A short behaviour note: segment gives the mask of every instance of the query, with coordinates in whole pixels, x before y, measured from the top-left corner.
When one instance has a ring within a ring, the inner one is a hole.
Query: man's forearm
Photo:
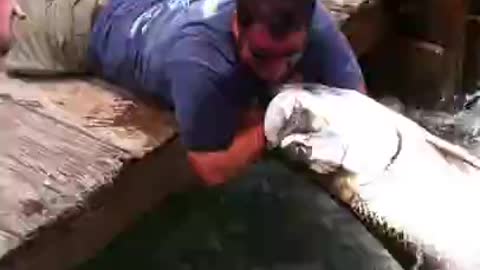
[[[189,159],[192,166],[196,173],[209,185],[214,185],[223,183],[232,177],[238,174],[262,155],[265,146],[265,142],[262,123],[258,123],[258,124],[248,127],[242,130],[237,134],[228,150],[224,151],[204,153],[200,152],[189,152]]]

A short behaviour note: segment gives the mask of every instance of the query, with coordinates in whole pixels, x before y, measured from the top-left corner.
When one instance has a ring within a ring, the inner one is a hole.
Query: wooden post
[[[426,108],[452,110],[454,106],[455,97],[462,89],[463,66],[467,7],[469,0],[404,0],[398,1],[392,0],[388,6],[392,14],[396,33],[399,40],[391,50],[395,61],[392,65],[397,64],[398,83],[399,94],[404,96],[407,101]]]
[[[438,17],[434,18],[432,25],[432,35],[437,36],[446,49],[445,60],[445,79],[444,84],[440,90],[442,96],[445,100],[444,107],[449,110],[455,102],[455,95],[463,93],[463,65],[465,49],[466,17],[467,19],[469,0],[432,0],[438,4],[438,9],[434,8],[432,9],[438,12]]]
[[[466,34],[465,54],[464,69],[464,78],[463,82],[465,91],[469,93],[476,91],[480,85],[480,17],[480,2],[472,1],[467,19]]]

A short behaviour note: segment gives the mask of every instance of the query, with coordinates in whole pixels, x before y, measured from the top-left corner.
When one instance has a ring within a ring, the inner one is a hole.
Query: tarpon
[[[329,174],[330,178],[318,177],[323,185],[334,195],[348,205],[366,225],[392,235],[417,255],[417,269],[426,269],[421,267],[426,260],[437,269],[472,270],[480,268],[480,160],[460,146],[453,144],[434,135],[410,119],[367,96],[354,90],[334,88],[315,84],[289,84],[283,86],[269,104],[265,117],[265,134],[270,147],[279,148],[292,158],[305,164],[319,176]]]

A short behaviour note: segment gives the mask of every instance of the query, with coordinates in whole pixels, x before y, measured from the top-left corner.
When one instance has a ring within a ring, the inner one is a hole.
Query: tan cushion
[[[28,16],[23,20],[15,20],[14,25],[15,41],[5,60],[6,71],[28,75],[78,74],[86,72],[86,54],[90,32],[96,8],[100,0],[18,0],[21,7]]]

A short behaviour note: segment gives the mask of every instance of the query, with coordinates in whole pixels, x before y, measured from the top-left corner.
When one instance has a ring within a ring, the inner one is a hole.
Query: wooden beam
[[[345,34],[357,56],[359,57],[372,50],[375,46],[390,30],[390,24],[381,1],[350,0],[346,1],[330,0],[322,0],[322,2],[331,13],[337,21],[343,33]]]
[[[477,91],[480,84],[480,3],[477,1],[470,1],[469,13],[467,17],[465,51],[464,72],[464,76],[463,85],[465,90],[469,93]]]
[[[414,105],[418,105],[428,109],[434,109],[453,110],[456,100],[456,95],[462,91],[464,50],[465,45],[465,31],[468,0],[393,0],[388,2],[388,13],[393,21],[393,30],[395,34],[390,41],[385,44],[390,59],[384,61],[390,61],[391,65],[398,65],[398,68],[392,68],[393,75],[389,79],[396,80],[391,87],[397,87],[397,94],[407,97]],[[434,51],[443,51],[438,54]]]
[[[349,18],[343,23],[341,27],[352,46],[357,56],[360,57],[373,50],[392,30],[391,25],[381,1],[374,1],[376,2],[361,5],[349,14]]]

